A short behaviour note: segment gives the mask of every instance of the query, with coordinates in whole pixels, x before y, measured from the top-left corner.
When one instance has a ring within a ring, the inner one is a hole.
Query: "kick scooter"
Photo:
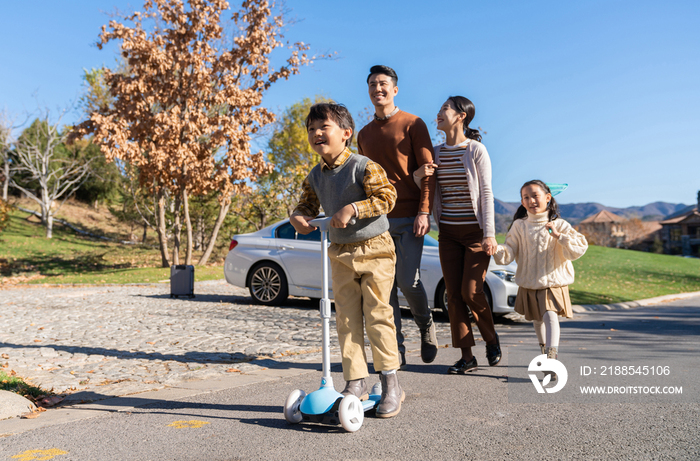
[[[328,253],[328,230],[330,226],[331,217],[323,217],[309,221],[310,224],[319,228],[322,235],[322,262],[323,272],[322,293],[323,297],[320,301],[320,311],[322,322],[322,372],[321,387],[307,395],[304,391],[299,389],[295,390],[287,397],[284,407],[284,416],[289,423],[312,422],[335,425],[340,424],[347,432],[355,432],[361,428],[364,418],[364,413],[375,408],[378,404],[381,396],[381,384],[377,383],[372,388],[368,399],[363,402],[357,397],[353,395],[345,396],[335,390],[330,372],[330,330],[329,323],[331,315],[331,303],[328,293],[329,264]]]

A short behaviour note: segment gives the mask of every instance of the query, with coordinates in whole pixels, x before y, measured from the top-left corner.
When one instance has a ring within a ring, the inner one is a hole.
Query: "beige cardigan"
[[[588,245],[585,237],[574,229],[569,223],[562,219],[557,219],[553,221],[555,228],[561,234],[558,240],[550,235],[545,226],[548,221],[548,212],[537,214],[528,213],[528,218],[515,220],[508,233],[504,244],[498,246],[494,259],[497,264],[507,265],[514,260],[518,263],[514,281],[517,285],[524,288],[535,290],[553,287],[568,286],[574,282],[574,269],[571,261],[579,258],[586,252]]]
[[[468,139],[457,146],[461,147],[466,146],[466,151],[462,160],[465,168],[473,208],[480,227],[483,231],[484,237],[495,237],[494,200],[491,185],[491,161],[485,146],[476,140]],[[433,207],[433,217],[436,223],[439,223],[442,210],[440,187],[436,180]],[[440,165],[439,152],[444,143],[434,147],[434,163]],[[420,186],[419,180],[414,173],[414,180]]]

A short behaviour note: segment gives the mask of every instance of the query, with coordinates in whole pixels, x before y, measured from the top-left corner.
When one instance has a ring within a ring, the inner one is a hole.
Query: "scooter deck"
[[[377,394],[370,394],[367,400],[363,401],[362,403],[363,407],[363,411],[366,412],[374,409],[378,404],[381,398],[381,395]]]

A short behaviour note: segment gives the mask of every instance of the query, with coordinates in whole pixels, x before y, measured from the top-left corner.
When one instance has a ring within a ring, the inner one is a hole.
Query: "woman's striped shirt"
[[[441,191],[442,205],[442,212],[440,218],[440,223],[457,225],[472,224],[478,224],[471,200],[468,182],[464,164],[462,160],[466,152],[465,146],[450,146],[444,145],[440,148],[439,157],[439,166],[437,170],[437,184]]]

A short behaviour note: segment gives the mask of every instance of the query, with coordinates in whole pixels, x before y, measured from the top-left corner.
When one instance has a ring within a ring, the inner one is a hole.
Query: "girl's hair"
[[[559,216],[559,210],[558,205],[553,196],[549,201],[546,209],[550,212],[548,217],[549,221],[555,221]],[[521,197],[522,195],[522,191],[525,187],[533,185],[539,186],[544,192],[551,195],[551,191],[547,184],[540,180],[532,180],[525,183],[521,188]],[[524,206],[521,204],[514,215],[513,221],[526,218],[528,213]]]
[[[352,117],[348,109],[342,104],[331,102],[329,103],[317,103],[311,106],[308,114],[306,118],[305,123],[307,130],[310,124],[315,121],[322,120],[320,121],[330,120],[334,122],[342,129],[351,129],[353,134],[350,137],[346,142],[346,148],[351,145],[355,129],[355,125]]]
[[[480,142],[482,138],[478,130],[473,129],[469,127],[469,124],[473,119],[475,115],[475,106],[470,100],[465,97],[459,96],[452,96],[447,99],[452,102],[457,112],[462,112],[466,113],[466,117],[463,122],[464,133],[466,137]]]

